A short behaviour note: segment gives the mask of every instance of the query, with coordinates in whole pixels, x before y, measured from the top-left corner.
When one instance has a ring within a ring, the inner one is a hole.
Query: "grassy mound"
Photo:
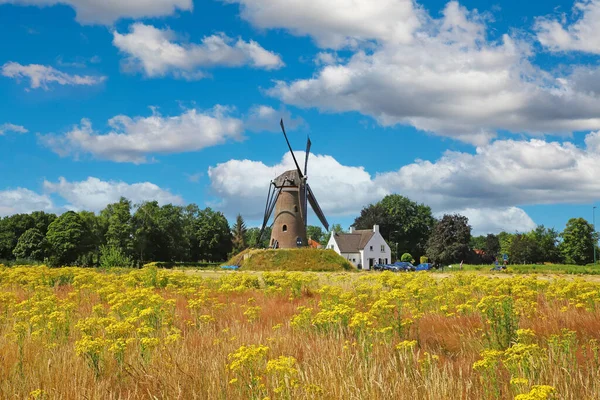
[[[330,272],[339,271],[349,271],[356,268],[345,259],[332,250],[305,248],[297,249],[257,249],[247,250],[233,257],[225,265],[239,265],[241,270],[264,271],[284,270],[287,271],[326,271]]]

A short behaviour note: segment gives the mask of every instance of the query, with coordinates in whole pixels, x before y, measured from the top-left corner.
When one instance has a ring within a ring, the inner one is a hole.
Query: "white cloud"
[[[208,110],[189,109],[176,116],[162,116],[154,107],[151,117],[132,117],[121,115],[112,118],[107,122],[111,129],[105,133],[94,130],[91,121],[85,118],[64,135],[39,135],[40,142],[61,156],[72,156],[76,158],[83,154],[90,154],[98,158],[118,162],[147,163],[147,155],[191,152],[222,144],[232,140],[237,141],[245,140],[244,131],[263,132],[279,132],[279,120],[283,118],[289,131],[305,124],[301,117],[294,118],[286,109],[276,110],[270,106],[258,105],[251,107],[247,115],[238,117],[234,116],[234,108],[218,105]]]
[[[45,91],[49,89],[49,84],[55,83],[61,85],[83,85],[87,86],[98,85],[106,80],[106,76],[73,75],[60,71],[52,67],[43,65],[35,64],[24,65],[14,62],[7,62],[2,67],[1,71],[3,76],[18,80],[25,79],[29,79],[30,83],[30,88],[34,89],[42,87]]]
[[[560,21],[552,17],[541,17],[537,19],[534,27],[537,33],[537,37],[541,44],[552,51],[579,51],[600,54],[600,1],[596,0],[586,0],[576,2],[574,6],[574,12],[578,19],[570,24],[565,24],[563,15]]]
[[[128,198],[134,204],[146,201],[151,201],[156,200],[160,205],[169,204],[174,204],[179,205],[183,204],[183,200],[180,196],[172,194],[170,191],[163,189],[153,183],[145,182],[130,184],[120,181],[103,181],[94,177],[88,177],[88,179],[83,181],[69,182],[65,178],[61,177],[58,182],[54,182],[44,181],[44,190],[48,193],[56,193],[68,203],[64,208],[75,210],[101,211],[107,204],[118,202],[121,196]]]
[[[0,191],[0,217],[20,213],[29,213],[33,211],[43,211],[50,212],[54,211],[54,207],[50,198],[44,194],[39,194],[28,189],[22,188],[17,188]]]
[[[514,207],[507,207],[505,208],[483,208],[477,209],[469,208],[461,210],[457,210],[456,213],[463,215],[467,217],[472,228],[472,235],[476,236],[491,233],[497,234],[502,231],[517,232],[528,232],[535,228],[537,225],[522,208]],[[442,217],[444,213],[438,213],[437,217]],[[453,211],[450,211],[446,214],[453,214]]]
[[[24,134],[22,133],[26,133],[29,131],[24,127],[22,126],[9,123],[5,123],[5,124],[0,125],[0,136],[1,136],[8,132],[12,132],[19,133]]]
[[[330,1],[234,0],[242,5],[242,17],[261,28],[284,28],[295,34],[309,34],[323,47],[341,47],[354,40],[354,54],[346,60],[336,60],[329,52],[316,56],[320,66],[310,78],[279,82],[267,92],[287,104],[330,112],[358,112],[373,117],[383,126],[409,125],[421,130],[478,145],[486,144],[500,131],[538,135],[549,134],[567,134],[575,131],[600,129],[600,92],[588,91],[582,83],[593,84],[594,80],[586,73],[571,74],[567,71],[561,75],[550,73],[532,64],[534,46],[515,35],[504,34],[497,40],[490,40],[487,35],[486,17],[475,10],[469,11],[454,0],[445,5],[440,18],[433,18],[411,1],[364,1],[338,0],[333,6]],[[403,19],[394,14],[400,9],[407,9]],[[402,35],[390,27],[404,27]]]
[[[125,34],[113,31],[113,43],[126,57],[123,63],[124,69],[128,71],[141,71],[148,77],[164,76],[169,74],[186,79],[201,79],[205,74],[201,68],[209,68],[221,66],[232,67],[238,67],[246,65],[256,68],[271,70],[279,68],[285,65],[278,55],[263,48],[257,43],[253,41],[246,42],[241,39],[235,40],[223,35],[214,35],[203,38],[200,44],[178,42],[177,34],[167,29],[163,30],[140,23],[130,25],[130,32]]]
[[[535,225],[519,205],[591,203],[600,197],[600,131],[586,135],[585,147],[578,147],[570,142],[560,143],[534,139],[527,141],[499,140],[478,148],[474,154],[449,152],[436,161],[417,161],[394,171],[380,172],[373,177],[362,168],[342,165],[330,156],[311,155],[309,166],[309,182],[327,216],[356,216],[362,207],[379,200],[387,194],[398,193],[430,206],[437,215],[456,212],[468,216],[476,232],[526,231]],[[294,168],[291,156],[287,153],[279,164],[271,166],[251,160],[232,160],[208,169],[212,192],[219,200],[218,206],[229,214],[239,211],[250,219],[257,219],[262,212],[270,180],[284,171]],[[303,152],[297,152],[299,162],[303,160]]]
[[[190,109],[177,116],[163,116],[155,111],[152,116],[132,118],[124,115],[118,115],[107,121],[112,130],[104,134],[93,130],[91,122],[86,119],[63,136],[46,135],[41,137],[41,141],[61,156],[89,153],[99,158],[120,162],[147,163],[146,155],[156,153],[173,153],[194,151],[224,143],[228,140],[241,140],[244,128],[242,120],[230,116],[230,109],[216,105],[213,109],[205,111]]]
[[[77,21],[83,24],[102,24],[109,25],[121,18],[132,18],[157,17],[173,15],[178,10],[187,11],[191,11],[193,7],[193,0],[128,0],[124,1],[118,0],[0,0],[0,5],[5,4],[12,4],[26,6],[32,5],[41,7],[62,4],[67,5],[75,9]]]
[[[241,16],[256,26],[262,28],[285,28],[297,35],[308,35],[314,38],[321,47],[339,48],[347,46],[353,46],[366,41],[377,40],[400,43],[406,43],[411,41],[413,32],[421,25],[421,12],[414,1],[408,0],[337,0],[333,1],[321,0],[223,0],[232,3],[238,3],[241,7]]]

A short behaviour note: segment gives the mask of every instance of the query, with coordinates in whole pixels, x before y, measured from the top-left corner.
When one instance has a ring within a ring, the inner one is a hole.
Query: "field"
[[[599,365],[600,313],[597,306],[600,295],[600,283],[572,277],[539,279],[535,276],[521,275],[499,279],[474,272],[443,274],[416,273],[204,272],[161,270],[151,267],[138,270],[50,269],[42,266],[0,268],[0,398],[41,399],[132,399],[137,398],[268,399],[600,399]]]

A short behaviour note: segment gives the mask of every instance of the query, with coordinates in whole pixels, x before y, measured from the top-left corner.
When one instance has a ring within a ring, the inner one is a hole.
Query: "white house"
[[[327,245],[326,249],[332,249],[345,258],[359,269],[372,269],[373,265],[378,264],[386,264],[391,262],[391,249],[380,233],[378,225],[374,225],[372,230],[355,230],[351,227],[349,233],[333,233]]]

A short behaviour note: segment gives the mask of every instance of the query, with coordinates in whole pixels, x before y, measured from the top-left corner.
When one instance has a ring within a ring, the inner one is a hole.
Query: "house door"
[[[374,264],[374,260],[373,258],[369,258],[369,269],[373,269],[372,268]]]

